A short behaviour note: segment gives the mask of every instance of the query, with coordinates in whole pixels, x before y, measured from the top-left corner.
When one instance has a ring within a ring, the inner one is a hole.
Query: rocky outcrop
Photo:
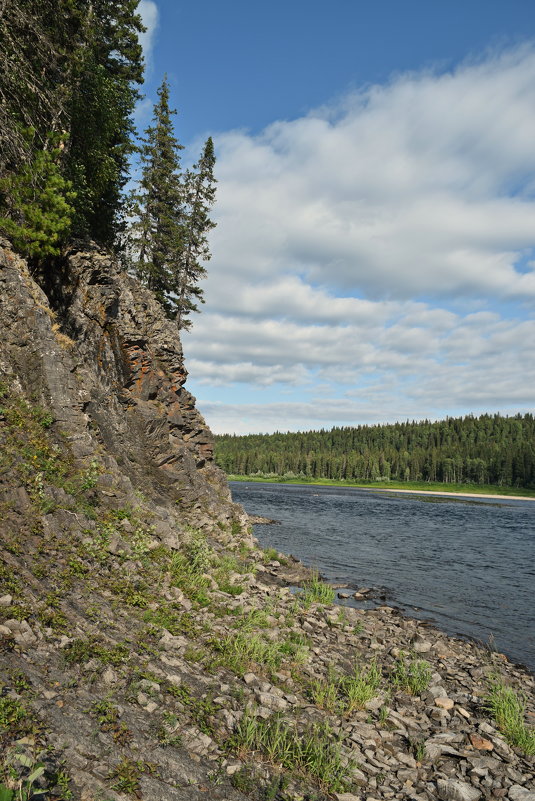
[[[214,465],[212,436],[184,385],[186,375],[177,325],[165,317],[150,292],[121,271],[110,255],[97,249],[68,251],[64,259],[40,277],[40,285],[32,278],[25,263],[5,246],[0,249],[0,372],[16,381],[20,388],[52,412],[55,427],[68,436],[74,457],[89,460],[100,457],[119,482],[129,479],[135,489],[168,505],[177,503],[185,513],[194,508],[198,524],[200,511],[215,518],[229,506],[230,494],[222,474]]]

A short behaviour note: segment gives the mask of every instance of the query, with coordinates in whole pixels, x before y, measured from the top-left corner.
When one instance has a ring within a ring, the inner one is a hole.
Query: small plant
[[[405,653],[401,653],[394,667],[392,675],[392,683],[401,689],[414,695],[420,695],[429,685],[432,673],[430,664],[425,660],[414,660],[407,662]]]
[[[306,691],[311,700],[319,707],[328,711],[346,714],[358,709],[364,708],[366,702],[375,696],[381,682],[381,674],[375,662],[373,662],[365,669],[356,664],[352,674],[346,675],[336,673],[331,667],[328,671],[327,677],[311,681],[306,687]]]
[[[320,580],[319,573],[314,573],[311,578],[303,583],[303,591],[300,597],[304,605],[307,606],[314,602],[328,605],[334,603],[335,594],[335,590],[329,585]]]
[[[109,779],[113,782],[109,787],[118,792],[122,792],[139,797],[140,789],[140,780],[143,774],[149,773],[150,774],[154,773],[154,766],[141,760],[135,760],[123,758],[109,775]]]
[[[505,685],[501,678],[496,677],[491,680],[488,694],[485,700],[485,706],[487,710],[494,718],[499,729],[505,736],[508,742],[522,751],[528,756],[535,755],[535,730],[528,727],[525,721],[525,703],[523,698],[518,696],[512,688]]]
[[[211,645],[218,654],[215,663],[224,665],[233,672],[242,675],[252,666],[256,665],[272,670],[277,670],[291,647],[291,643],[268,642],[257,634],[243,631],[238,631],[219,640],[211,639]]]
[[[419,739],[409,739],[409,747],[416,761],[420,763],[424,761],[425,755],[425,742]]]
[[[35,782],[42,777],[45,772],[45,767],[43,763],[36,763],[24,754],[17,754],[14,759],[21,764],[22,768],[30,771],[28,775],[22,778],[13,779],[14,788],[9,788],[4,784],[0,784],[0,801],[35,801],[47,795],[47,790],[40,790],[35,787]]]
[[[288,723],[279,715],[274,715],[266,720],[254,717],[247,709],[238,724],[229,746],[240,753],[256,750],[262,751],[270,762],[290,771],[298,771],[316,781],[323,790],[333,793],[346,791],[348,784],[343,778],[353,767],[351,761],[344,765],[339,742],[334,738],[332,730],[327,723],[313,724],[300,731],[295,723]]]
[[[97,717],[101,732],[110,732],[115,742],[121,745],[126,745],[132,740],[132,734],[125,724],[119,722],[120,713],[117,707],[112,704],[109,700],[104,699],[93,704],[90,711]]]
[[[244,766],[230,777],[230,782],[234,788],[247,795],[253,792],[253,791],[258,785],[258,781],[248,766]]]

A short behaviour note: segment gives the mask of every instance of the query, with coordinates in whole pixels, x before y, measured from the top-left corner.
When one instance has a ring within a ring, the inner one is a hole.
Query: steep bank
[[[0,713],[1,783],[14,788],[37,766],[36,784],[47,788],[47,798],[98,801],[138,797],[158,801],[269,799],[494,799],[532,801],[534,766],[521,747],[508,745],[484,707],[490,676],[497,672],[517,690],[530,695],[526,714],[533,716],[533,679],[498,656],[400,617],[387,608],[365,613],[337,608],[323,586],[312,582],[303,598],[289,589],[308,575],[295,562],[257,548],[241,508],[232,504],[224,478],[213,464],[211,437],[184,386],[185,374],[177,331],[138,282],[122,275],[107,254],[94,250],[70,253],[38,286],[21,260],[4,247],[0,256],[0,467],[1,551],[0,572]]]

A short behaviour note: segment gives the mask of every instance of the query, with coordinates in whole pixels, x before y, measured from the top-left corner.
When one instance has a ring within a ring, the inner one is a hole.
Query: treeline
[[[469,416],[437,422],[408,422],[374,426],[336,427],[329,430],[263,435],[221,435],[216,437],[216,462],[228,474],[276,476],[366,481],[390,480],[488,484],[535,488],[535,422],[532,414],[507,417],[497,415]]]
[[[67,241],[88,240],[121,252],[124,264],[155,292],[171,317],[178,317],[181,327],[189,325],[188,315],[203,297],[197,281],[205,274],[202,264],[209,256],[205,234],[213,227],[207,213],[214,199],[213,146],[209,140],[197,165],[191,170],[180,170],[180,145],[173,131],[166,78],[161,86],[153,120],[139,145],[132,117],[145,72],[139,36],[144,30],[137,8],[139,0],[0,0],[0,233],[10,240],[16,250],[34,265],[49,269]],[[137,151],[142,155],[142,175],[136,189],[128,196],[123,191],[129,178],[131,156]]]

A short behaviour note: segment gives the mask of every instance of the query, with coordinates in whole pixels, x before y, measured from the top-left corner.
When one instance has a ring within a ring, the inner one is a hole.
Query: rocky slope
[[[404,618],[388,607],[366,612],[335,606],[333,592],[291,559],[259,549],[241,509],[232,503],[223,477],[213,464],[211,436],[183,385],[186,378],[177,330],[138,282],[122,275],[107,254],[95,250],[72,251],[38,284],[5,242],[0,250],[0,694],[0,798],[40,798],[91,801],[143,798],[151,801],[355,799],[534,800],[533,678],[497,655]],[[527,697],[518,707],[515,733],[487,710],[493,687],[495,699]]]

